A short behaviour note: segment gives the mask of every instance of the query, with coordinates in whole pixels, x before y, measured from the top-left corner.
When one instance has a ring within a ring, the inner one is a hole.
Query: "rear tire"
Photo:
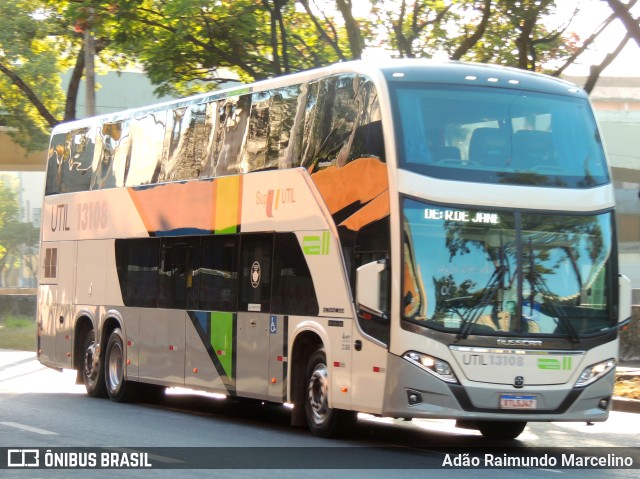
[[[95,330],[92,329],[87,332],[83,342],[83,352],[81,368],[82,381],[89,396],[97,398],[107,398],[107,393],[103,368],[99,355],[96,351]]]
[[[124,337],[120,328],[115,328],[111,334],[108,341],[105,353],[104,370],[104,376],[107,392],[110,399],[117,402],[129,402],[133,400],[135,396],[135,389],[136,383],[130,382],[125,379],[125,360]]]
[[[485,421],[478,423],[478,428],[484,437],[488,439],[505,440],[511,440],[517,438],[522,433],[528,423],[524,421]]]
[[[344,435],[348,430],[354,426],[357,419],[356,412],[330,408],[328,404],[328,398],[330,383],[325,351],[323,347],[313,353],[308,361],[305,379],[304,407],[308,427],[313,434],[320,437],[336,437]]]

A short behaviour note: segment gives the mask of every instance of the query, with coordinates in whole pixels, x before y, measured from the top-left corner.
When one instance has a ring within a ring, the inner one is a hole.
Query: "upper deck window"
[[[588,188],[608,183],[609,177],[600,137],[588,101],[584,98],[511,89],[481,87],[440,85],[423,83],[394,83],[391,88],[397,127],[399,162],[401,168],[439,178],[475,182],[577,188]]]

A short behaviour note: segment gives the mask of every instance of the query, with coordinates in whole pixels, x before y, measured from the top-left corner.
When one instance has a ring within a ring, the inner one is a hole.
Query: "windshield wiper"
[[[504,279],[508,271],[508,267],[506,265],[504,247],[501,234],[500,239],[499,261],[487,283],[477,308],[471,309],[463,316],[463,323],[457,335],[457,339],[467,339],[472,326],[476,323],[482,314],[484,307],[491,303],[499,290],[504,289]]]
[[[528,277],[528,279],[532,289],[529,300],[531,309],[533,308],[534,298],[536,290],[540,292],[544,297],[553,298],[554,295],[547,285],[546,281],[542,278],[541,274],[535,271],[535,263],[533,255],[533,250],[531,240],[529,240],[529,247],[530,271]],[[580,338],[570,319],[554,301],[549,301],[548,304],[553,313],[565,327],[568,332],[568,336],[573,343],[580,343]]]

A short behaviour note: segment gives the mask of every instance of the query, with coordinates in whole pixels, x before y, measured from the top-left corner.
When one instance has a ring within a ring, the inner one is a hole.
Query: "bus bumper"
[[[389,355],[386,398],[382,414],[389,417],[424,418],[475,419],[523,421],[587,421],[598,422],[607,420],[612,401],[612,393],[615,376],[614,370],[588,386],[574,389],[570,384],[546,386],[526,386],[519,388],[512,386],[480,383],[468,381],[462,384],[451,384],[445,382],[403,359],[394,355]],[[505,394],[535,396],[537,408],[526,410],[500,409],[500,397]]]

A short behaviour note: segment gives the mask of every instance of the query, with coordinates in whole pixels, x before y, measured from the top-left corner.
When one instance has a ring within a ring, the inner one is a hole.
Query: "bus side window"
[[[270,312],[270,306],[272,279],[273,234],[246,234],[241,237],[241,256],[239,282],[239,298],[238,311],[246,311],[266,313]]]
[[[339,153],[348,142],[354,128],[357,115],[354,86],[354,75],[340,75],[326,78],[310,84],[307,102],[307,113],[305,118],[304,139],[302,166],[313,172],[323,168],[337,165]]]
[[[160,255],[160,264],[158,282],[158,307],[162,308],[185,309],[194,309],[197,303],[198,291],[198,277],[194,275],[198,268],[200,249],[200,238],[169,238],[163,239]]]
[[[297,237],[292,233],[276,234],[273,269],[273,283],[271,311],[276,314],[291,315],[316,316],[319,312],[319,308],[312,278]]]
[[[216,154],[214,172],[214,176],[221,176],[242,173],[241,160],[241,151],[248,125],[251,103],[251,95],[244,95],[239,97],[227,98],[225,102],[218,105],[218,123],[216,131]]]
[[[216,144],[218,146],[219,134],[217,127],[218,123],[217,104],[214,100],[204,105],[204,135],[200,160],[200,177],[205,178],[212,177],[214,173],[215,163],[214,161],[217,156]]]
[[[200,153],[205,142],[205,130],[206,104],[197,104],[172,110],[169,117],[171,127],[167,128],[165,145],[169,145],[163,155],[159,181],[169,181],[199,178],[202,164]]]
[[[247,172],[269,169],[276,169],[290,160],[288,149],[291,135],[296,134],[293,130],[298,106],[298,99],[301,89],[300,84],[290,87],[255,93],[253,94],[247,135],[243,144],[242,163],[242,171]]]
[[[271,106],[273,99],[271,92],[265,91],[252,94],[252,101],[248,127],[245,140],[243,142],[243,148],[241,164],[242,171],[247,172],[265,169],[267,160],[270,123]]]
[[[224,235],[220,236],[207,236],[202,238],[202,244],[200,264],[196,273],[199,285],[199,297],[198,308],[207,311],[236,311],[238,284],[237,272],[238,268],[238,236],[232,235]]]
[[[115,243],[116,262],[122,296],[125,306],[144,307],[157,307],[158,275],[158,267],[160,240],[156,238],[146,239],[117,239]]]
[[[366,226],[359,231],[356,237],[354,251],[354,261],[351,278],[353,291],[355,291],[355,271],[361,266],[375,261],[389,259],[390,255],[389,216]],[[390,335],[390,323],[389,319],[390,305],[390,273],[388,268],[382,276],[380,304],[381,310],[385,313],[384,317],[371,317],[358,315],[358,322],[364,332],[374,338],[389,345]],[[387,269],[389,265],[387,260]]]
[[[167,111],[159,111],[146,113],[132,119],[129,123],[129,139],[125,149],[120,154],[126,155],[126,160],[124,170],[125,186],[135,186],[158,182],[164,146],[165,131],[167,124]]]
[[[55,135],[52,140],[49,152],[49,165],[46,189],[48,194],[65,193],[88,190],[91,182],[91,174],[95,145],[95,129],[86,127],[69,131],[65,134]]]

